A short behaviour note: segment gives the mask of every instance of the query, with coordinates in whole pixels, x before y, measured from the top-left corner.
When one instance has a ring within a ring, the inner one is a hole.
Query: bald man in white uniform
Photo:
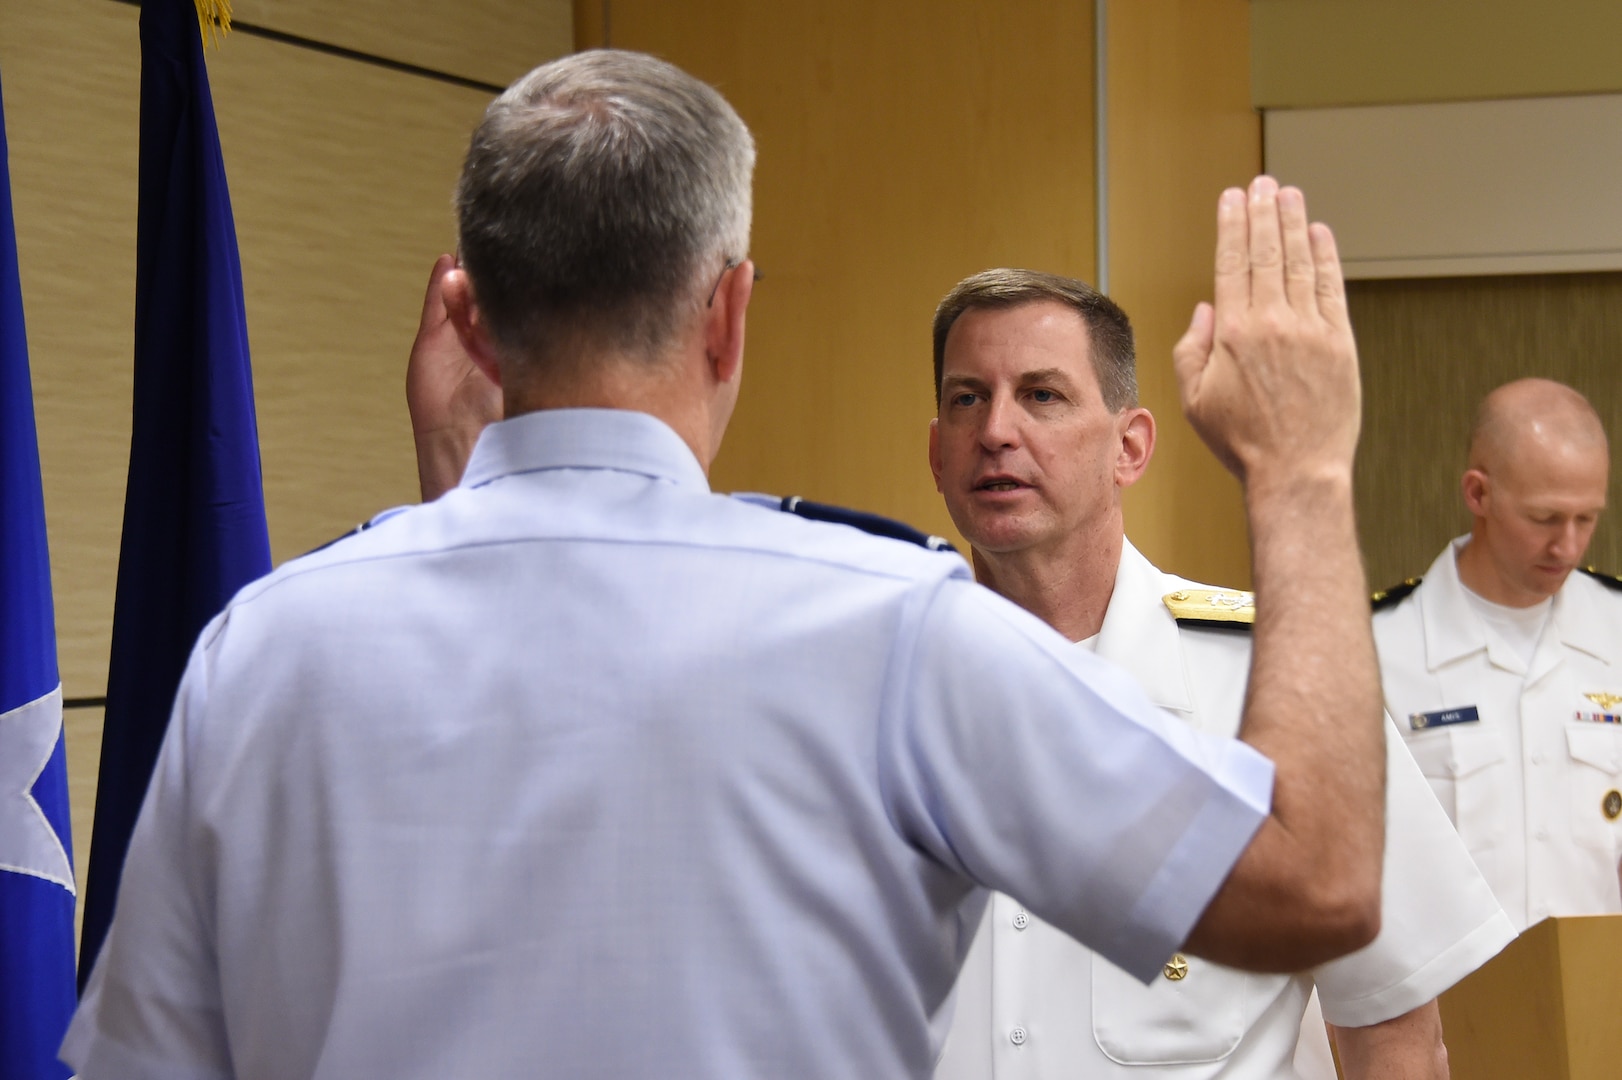
[[[1496,389],[1481,404],[1460,489],[1472,517],[1471,533],[1450,543],[1425,574],[1382,597],[1374,621],[1387,705],[1414,756],[1507,913],[1520,929],[1550,917],[1622,912],[1622,582],[1580,567],[1607,498],[1609,454],[1604,428],[1591,405],[1574,389],[1545,379],[1523,379]]]

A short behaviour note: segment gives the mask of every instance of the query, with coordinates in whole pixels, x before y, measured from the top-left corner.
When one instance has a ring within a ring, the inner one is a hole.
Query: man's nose
[[[1575,522],[1567,522],[1561,526],[1554,542],[1552,550],[1556,557],[1565,562],[1574,563],[1580,559],[1586,544],[1582,526]]]
[[[1019,445],[1019,428],[1017,412],[1012,403],[1002,399],[995,398],[988,402],[984,423],[981,430],[981,442],[986,449],[1000,449]]]

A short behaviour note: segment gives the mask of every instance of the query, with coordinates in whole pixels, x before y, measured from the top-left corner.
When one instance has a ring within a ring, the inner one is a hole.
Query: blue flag
[[[184,665],[200,631],[238,589],[270,570],[240,265],[223,163],[193,0],[145,0],[140,15],[141,81],[133,426],[109,668],[104,732],[86,892],[79,979],[86,981],[111,921],[127,845],[148,784]]]
[[[70,856],[69,802],[62,728],[62,700],[55,646],[55,631],[43,500],[10,193],[8,150],[0,101],[0,1080],[61,1080],[71,1072],[55,1056],[76,1003],[73,974],[75,892]]]

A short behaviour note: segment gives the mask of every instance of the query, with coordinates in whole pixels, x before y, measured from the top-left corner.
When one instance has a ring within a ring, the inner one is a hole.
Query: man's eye
[[[1036,389],[1031,392],[1032,399],[1040,404],[1052,403],[1060,400],[1059,396],[1053,391],[1046,389]]]
[[[978,395],[970,392],[963,392],[955,395],[950,399],[952,405],[959,407],[968,407],[974,405],[978,399]]]

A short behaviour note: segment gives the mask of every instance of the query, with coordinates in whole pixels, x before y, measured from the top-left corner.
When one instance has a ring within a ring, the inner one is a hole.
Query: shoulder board
[[[361,523],[354,528],[302,554],[311,555],[326,549],[369,530],[409,508],[405,506],[397,506],[383,511],[367,521]]]
[[[1163,602],[1181,627],[1196,627],[1241,630],[1250,630],[1255,619],[1254,597],[1252,593],[1239,591],[1197,588],[1186,588],[1164,595]]]
[[[1600,571],[1592,566],[1578,568],[1584,573],[1609,589],[1622,591],[1622,578]]]
[[[1396,585],[1376,592],[1371,595],[1371,610],[1380,611],[1396,605],[1409,596],[1421,583],[1423,579],[1419,577],[1411,577]]]
[[[781,500],[780,509],[807,519],[850,526],[871,534],[912,543],[931,550],[955,551],[954,546],[942,537],[926,534],[904,523],[876,514],[808,501],[798,496],[788,496]]]

